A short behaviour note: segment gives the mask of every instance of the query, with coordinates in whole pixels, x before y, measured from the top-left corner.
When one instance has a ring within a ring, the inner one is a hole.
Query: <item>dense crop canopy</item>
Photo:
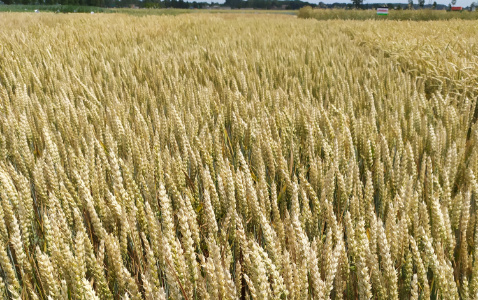
[[[287,16],[221,15],[183,15],[175,17],[135,17],[120,15],[5,14],[0,19],[0,296],[31,299],[323,299],[475,299],[478,292],[478,241],[475,237],[478,159],[477,54],[478,25],[467,21],[424,23],[373,21],[334,21],[320,22]]]

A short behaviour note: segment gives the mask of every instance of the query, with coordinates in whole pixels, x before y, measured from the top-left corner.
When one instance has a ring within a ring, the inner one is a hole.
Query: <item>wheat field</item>
[[[402,3],[389,4],[389,15],[378,15],[376,9],[355,9],[333,8],[329,9],[317,8],[306,6],[300,9],[297,14],[299,18],[311,18],[319,20],[379,20],[432,21],[441,21],[448,20],[452,21],[461,20],[478,20],[478,13],[467,9],[460,11],[454,11],[448,10],[427,8],[413,9],[401,9],[406,6],[403,1]],[[399,9],[395,9],[393,5],[398,5]],[[432,23],[426,26],[433,26]],[[374,4],[369,2],[367,5]]]
[[[464,299],[478,299],[478,238],[477,234],[478,110],[478,23],[469,21],[406,22],[402,21],[317,21],[277,15],[197,15],[163,16],[16,14],[0,14],[0,253],[0,295],[5,299]]]

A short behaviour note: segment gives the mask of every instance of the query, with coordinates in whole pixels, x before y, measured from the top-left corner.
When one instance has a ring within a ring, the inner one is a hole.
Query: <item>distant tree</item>
[[[358,9],[359,7],[360,9],[363,3],[363,0],[352,0],[353,6]]]
[[[457,1],[456,0],[452,0],[451,3],[452,7],[453,6],[455,5]]]
[[[423,8],[425,4],[425,0],[418,0],[419,7],[422,8]],[[455,1],[457,0],[453,0]]]
[[[408,0],[408,9],[413,9],[413,0]]]
[[[242,0],[226,0],[225,3],[226,6],[230,6],[232,8],[241,8]]]
[[[436,9],[437,5],[437,3],[435,0],[433,3],[433,7],[432,5],[433,9]]]

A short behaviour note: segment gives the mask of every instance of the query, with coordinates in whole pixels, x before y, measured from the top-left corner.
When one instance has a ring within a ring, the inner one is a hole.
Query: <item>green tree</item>
[[[226,0],[225,3],[226,6],[230,6],[232,8],[241,8],[242,6],[242,0]]]
[[[363,0],[352,0],[352,2],[355,8],[361,8],[362,4],[363,4]]]

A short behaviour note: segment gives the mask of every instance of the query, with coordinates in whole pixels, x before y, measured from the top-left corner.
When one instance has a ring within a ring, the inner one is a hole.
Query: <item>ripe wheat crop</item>
[[[474,11],[462,10],[464,11],[452,11],[428,9],[408,10],[397,10],[390,8],[388,15],[377,15],[377,11],[374,9],[367,10],[351,9],[322,9],[318,8],[314,9],[309,6],[307,6],[300,9],[298,13],[298,18],[311,18],[319,20],[395,20],[418,21],[461,20],[478,20],[478,14]]]
[[[0,15],[0,264],[0,295],[7,299],[476,299],[478,295],[477,179],[478,166],[477,47],[478,25],[468,21],[426,23],[374,21],[315,21],[286,16],[216,15],[145,16],[103,15],[5,14]]]

